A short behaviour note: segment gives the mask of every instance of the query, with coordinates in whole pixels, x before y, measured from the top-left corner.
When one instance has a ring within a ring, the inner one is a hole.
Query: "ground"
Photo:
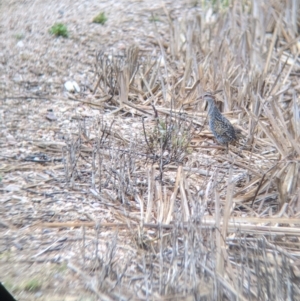
[[[297,53],[292,29],[275,29],[272,15],[262,13],[268,8],[254,4],[261,13],[247,15],[247,0],[243,9],[238,4],[230,6],[221,1],[219,9],[199,1],[94,1],[51,1],[35,0],[21,1],[1,0],[0,5],[0,182],[0,280],[17,300],[159,300],[165,297],[192,300],[215,300],[222,297],[229,300],[252,294],[252,300],[268,300],[267,296],[300,296],[295,284],[299,273],[299,157],[299,99],[299,62],[293,60]],[[205,104],[197,99],[202,90],[223,90],[217,104],[244,137],[239,146],[231,145],[229,151],[217,144],[207,126]],[[56,22],[66,24],[69,34],[67,38],[54,36],[49,30]],[[75,80],[81,91],[68,92],[64,84]],[[108,18],[104,25],[91,22],[102,11]],[[249,15],[266,27],[254,28]],[[280,10],[280,0],[268,9]],[[275,279],[288,279],[282,288]],[[268,60],[269,48],[283,51],[274,51]],[[260,288],[255,277],[263,279]],[[254,285],[247,292],[247,281]],[[221,286],[224,295],[217,295]],[[252,277],[245,276],[244,267]],[[276,286],[273,293],[267,290]]]

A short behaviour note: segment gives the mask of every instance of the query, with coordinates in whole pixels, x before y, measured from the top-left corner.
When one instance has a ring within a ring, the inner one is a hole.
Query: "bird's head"
[[[211,92],[205,92],[202,97],[203,100],[207,102],[208,106],[208,113],[210,114],[215,106],[215,98]]]
[[[205,92],[202,97],[202,99],[208,102],[209,103],[214,103],[215,99],[215,98],[211,92]]]

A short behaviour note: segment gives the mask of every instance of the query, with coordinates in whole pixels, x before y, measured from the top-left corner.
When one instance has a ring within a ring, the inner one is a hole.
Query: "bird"
[[[236,140],[237,140],[237,136],[236,131],[228,119],[221,114],[215,103],[215,99],[213,95],[209,92],[207,92],[202,96],[203,100],[207,101],[208,105],[209,127],[219,144],[226,145],[227,151],[228,149],[228,144]]]

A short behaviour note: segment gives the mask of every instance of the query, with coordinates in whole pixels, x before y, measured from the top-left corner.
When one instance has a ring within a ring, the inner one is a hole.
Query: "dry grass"
[[[96,55],[94,84],[90,92],[69,96],[74,103],[105,112],[97,117],[73,116],[74,123],[61,141],[31,141],[35,147],[52,158],[52,170],[48,171],[50,187],[30,185],[21,188],[31,195],[62,194],[63,198],[56,198],[69,214],[49,214],[26,222],[13,223],[14,227],[26,227],[42,235],[42,228],[58,236],[57,229],[76,240],[76,256],[64,256],[69,268],[80,277],[80,282],[101,300],[300,300],[299,281],[300,192],[299,167],[300,150],[299,77],[300,72],[298,30],[300,20],[294,2],[275,1],[236,1],[228,6],[221,3],[218,7],[200,6],[189,10],[189,14],[175,18],[167,7],[163,7],[168,29],[164,37],[154,21],[155,33],[151,52],[142,51],[137,44],[129,45],[122,55],[112,53],[109,47]],[[217,97],[221,109],[241,133],[242,139],[235,145],[231,145],[227,154],[224,148],[214,143],[212,135],[207,128],[205,104],[196,99],[206,90],[223,90]],[[7,164],[0,169],[2,174],[9,174],[14,167]],[[49,249],[35,253],[35,258],[45,255]],[[10,224],[3,219],[4,227],[10,228]],[[28,168],[27,162],[17,168]],[[1,100],[7,105],[11,99]],[[56,240],[51,248],[61,242]]]

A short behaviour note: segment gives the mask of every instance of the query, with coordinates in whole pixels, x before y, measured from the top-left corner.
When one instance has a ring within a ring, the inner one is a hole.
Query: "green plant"
[[[19,292],[23,290],[24,290],[24,286],[21,285],[16,281],[9,278],[10,279],[6,279],[3,281],[3,285],[10,293],[15,292]]]
[[[12,255],[10,251],[7,250],[1,253],[0,254],[0,260],[2,260],[2,259],[7,261],[11,259]],[[2,179],[0,175],[1,181]]]
[[[15,33],[15,38],[18,40],[22,40],[24,37],[25,36],[21,33],[17,33],[16,35]]]
[[[56,266],[57,271],[60,272],[66,272],[68,269],[67,263],[65,262],[62,263]]]
[[[57,23],[55,24],[51,27],[49,31],[50,31],[50,33],[56,36],[61,36],[67,38],[69,34],[68,35],[68,31],[66,25],[65,25],[61,23]]]
[[[158,16],[152,14],[150,18],[149,19],[150,22],[159,22],[160,20]]]
[[[41,284],[39,280],[35,279],[30,279],[32,280],[28,280],[24,285],[24,290],[32,292],[34,291],[38,291],[41,287]]]
[[[147,132],[143,123],[144,138],[147,146],[147,153],[149,154],[153,161],[159,163],[160,171],[159,180],[162,181],[164,168],[167,165],[173,163],[180,164],[185,160],[186,155],[190,153],[190,143],[192,139],[194,130],[192,121],[180,114],[175,113],[171,111],[170,114],[160,118],[154,105],[152,105],[156,122],[154,128]]]
[[[15,287],[12,280],[11,279],[8,279],[4,280],[3,284],[6,289],[11,292],[11,291],[15,290]]]
[[[107,19],[107,18],[104,12],[99,13],[96,17],[93,18],[93,23],[97,23],[103,25],[106,23]]]
[[[216,9],[220,8],[223,9],[228,8],[229,6],[229,1],[227,0],[223,0],[219,1],[217,0],[213,0],[212,2],[212,6]],[[242,6],[244,3],[244,1],[242,1]]]

